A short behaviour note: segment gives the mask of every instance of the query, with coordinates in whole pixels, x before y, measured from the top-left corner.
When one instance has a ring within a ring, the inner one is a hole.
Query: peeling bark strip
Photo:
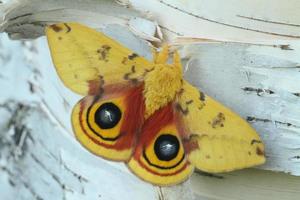
[[[26,16],[31,16],[34,14],[32,13],[27,13],[22,15],[20,15],[12,18],[9,20],[15,20],[19,18],[28,17]],[[1,4],[1,0],[0,2]]]
[[[271,32],[264,31],[256,29],[248,28],[236,25],[226,23],[217,21],[215,20],[209,19],[207,18],[193,13],[182,9],[164,1],[163,0],[159,0],[159,2],[169,7],[179,11],[183,13],[194,17],[200,19],[204,20],[218,24],[230,27],[246,30],[255,32],[268,34],[270,35],[281,36],[293,38],[300,38],[300,36],[296,35],[290,35],[282,34]]]
[[[275,24],[277,24],[289,26],[300,27],[300,24],[296,24],[281,22],[274,21],[263,19],[251,17],[240,15],[236,15],[237,17],[253,20],[263,22]]]
[[[224,179],[224,177],[219,175],[214,174],[201,171],[197,170],[195,170],[195,173],[201,176],[204,176],[212,178],[220,179]]]

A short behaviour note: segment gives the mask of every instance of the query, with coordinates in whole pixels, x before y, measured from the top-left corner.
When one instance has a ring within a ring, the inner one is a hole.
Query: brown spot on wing
[[[144,77],[150,72],[154,70],[154,67],[150,68],[152,69],[145,69],[144,74],[143,72],[143,77]]]
[[[225,116],[224,114],[220,112],[221,113],[217,113],[219,114],[214,118],[210,124],[211,124],[212,128],[217,128],[218,126],[220,127],[224,127]]]
[[[138,83],[138,79],[137,78],[133,78],[129,80],[133,83],[131,84],[137,85]]]
[[[186,105],[188,105],[194,102],[192,101],[194,100],[190,100],[186,102]]]
[[[191,134],[187,137],[185,137],[182,139],[184,148],[185,149],[185,153],[188,154],[193,151],[197,149],[198,150],[200,150],[200,147],[198,141],[199,135],[195,134]]]
[[[262,141],[254,139],[251,141],[251,145],[255,144],[256,143],[262,143]]]
[[[182,88],[178,91],[178,95],[181,96],[183,94],[185,90]]]
[[[51,25],[50,27],[53,31],[58,32],[62,31],[62,28],[59,26],[55,24]]]
[[[124,73],[123,79],[125,80],[129,80],[130,79],[129,76],[131,73],[126,73],[125,75]]]
[[[205,101],[205,94],[203,92],[199,91],[200,96],[199,97],[200,101]]]
[[[183,107],[178,103],[175,104],[175,109],[180,112],[184,115],[187,115],[189,111],[188,108],[183,109]]]
[[[135,73],[136,72],[135,65],[132,65],[131,69],[132,73]]]
[[[137,83],[138,85],[139,80],[136,78],[131,78],[130,76],[136,73],[136,70],[135,65],[132,65],[131,68],[131,72],[124,74],[123,78],[124,80],[128,80],[132,82],[132,84],[136,85]]]
[[[123,59],[121,63],[125,65],[127,64],[128,60],[128,58],[127,57],[123,57]]]
[[[104,83],[105,85],[104,77],[100,75],[98,80],[93,80],[88,82],[89,84],[89,89],[88,94],[91,95],[96,95],[100,97],[103,95],[104,91]]]
[[[63,24],[65,25],[67,29],[66,33],[69,33],[71,31],[71,27],[67,25],[69,24],[65,23]]]
[[[111,48],[109,45],[102,45],[101,48],[97,49],[97,53],[99,54],[99,60],[104,60],[102,61],[108,62],[108,59],[107,58],[109,54],[109,52]]]
[[[134,53],[130,54],[132,55],[128,55],[128,59],[131,60],[136,59],[134,58],[138,57],[138,54]]]
[[[262,150],[258,147],[256,149],[256,154],[260,156],[264,156],[264,151]]]

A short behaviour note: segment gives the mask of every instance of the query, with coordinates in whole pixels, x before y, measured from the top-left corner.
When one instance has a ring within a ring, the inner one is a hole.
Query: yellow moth
[[[161,52],[155,54],[153,61],[149,61],[142,57],[100,32],[76,23],[62,23],[46,27],[46,33],[53,61],[59,76],[66,86],[75,92],[84,96],[73,108],[72,117],[73,130],[79,142],[91,152],[106,159],[125,162],[131,171],[142,179],[156,185],[172,185],[182,182],[188,178],[195,168],[211,173],[225,172],[258,165],[265,162],[264,151],[264,146],[259,136],[249,124],[236,114],[200,91],[183,79],[181,62],[178,53],[174,52],[172,65],[167,63],[168,55],[168,49],[166,45]]]

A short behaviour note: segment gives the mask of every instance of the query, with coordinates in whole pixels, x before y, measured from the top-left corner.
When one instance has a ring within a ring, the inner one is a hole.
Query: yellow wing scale
[[[99,76],[104,77],[104,85],[114,84],[123,83],[130,80],[134,81],[141,80],[146,70],[151,68],[154,65],[125,47],[121,45],[112,39],[97,31],[77,23],[62,23],[50,26],[46,28],[46,33],[53,61],[59,76],[66,86],[75,92],[84,95],[88,94],[90,81],[99,81]]]
[[[225,172],[261,164],[265,162],[264,151],[264,146],[259,136],[251,126],[239,116],[230,110],[206,95],[200,92],[194,87],[185,81],[184,81],[181,95],[179,96],[177,101],[181,108],[183,123],[185,127],[190,135],[191,142],[195,142],[199,145],[189,153],[189,161],[199,169],[208,172],[216,173],[217,172]]]

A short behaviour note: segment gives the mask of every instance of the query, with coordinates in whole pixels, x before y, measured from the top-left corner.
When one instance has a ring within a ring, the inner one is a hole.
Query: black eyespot
[[[160,135],[155,142],[154,147],[154,149],[155,153],[159,160],[165,161],[169,161],[175,158],[177,155],[179,151],[180,145],[178,139],[173,135],[167,134],[163,134],[165,135]]]
[[[95,123],[102,129],[108,129],[112,128],[116,126],[120,120],[122,115],[120,110],[115,104],[111,103],[104,103],[99,107],[95,113],[94,119],[95,117]]]

